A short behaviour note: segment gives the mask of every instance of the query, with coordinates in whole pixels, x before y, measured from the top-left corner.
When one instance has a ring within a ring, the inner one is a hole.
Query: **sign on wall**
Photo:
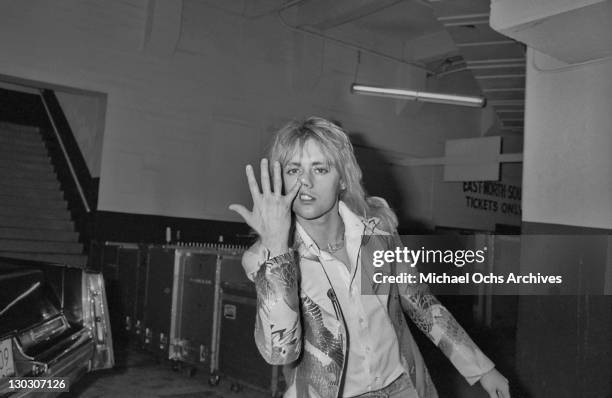
[[[494,231],[496,224],[521,225],[521,178],[513,178],[500,181],[479,181],[445,182],[440,179],[434,183],[433,216],[435,225],[440,226],[489,231]]]

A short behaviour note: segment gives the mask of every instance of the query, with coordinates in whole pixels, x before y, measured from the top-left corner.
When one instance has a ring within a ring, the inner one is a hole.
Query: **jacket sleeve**
[[[433,343],[438,346],[456,368],[471,385],[475,383],[486,373],[495,367],[493,362],[484,355],[446,308],[430,292],[426,284],[398,284],[400,291],[400,301],[402,306],[419,329],[424,332]],[[415,269],[405,264],[396,264],[398,268],[396,272],[416,273]],[[401,245],[401,241],[396,236],[396,242]]]
[[[249,278],[255,283],[257,294],[257,301],[255,330],[254,334],[257,347],[264,359],[272,365],[282,365],[291,363],[299,357],[302,343],[301,328],[299,313],[299,297],[298,293],[299,271],[297,260],[293,251],[271,258],[267,259],[267,250],[257,243],[243,255],[243,266]]]

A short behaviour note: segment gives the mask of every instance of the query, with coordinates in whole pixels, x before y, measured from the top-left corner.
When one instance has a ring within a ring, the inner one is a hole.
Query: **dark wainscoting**
[[[172,243],[179,241],[185,243],[211,243],[218,242],[219,236],[223,236],[224,243],[250,245],[255,241],[255,237],[249,234],[250,228],[244,223],[172,217],[104,211],[97,211],[95,216],[94,237],[99,242],[109,241],[116,242],[155,243],[166,243],[166,227],[170,227],[172,232]],[[180,236],[177,240],[177,231],[180,231]]]
[[[612,295],[594,294],[573,295],[519,296],[517,329],[516,368],[520,385],[524,387],[524,397],[532,398],[543,397],[612,397]],[[551,235],[540,244],[522,248],[522,265],[526,271],[546,269],[546,273],[552,274],[570,262],[576,267],[576,277],[583,284],[601,283],[603,278],[611,272],[612,262],[610,246],[612,242],[610,230],[552,224],[525,222],[522,227],[524,235]],[[576,237],[575,241],[564,239],[559,235],[572,235]],[[559,240],[566,244],[560,245]]]

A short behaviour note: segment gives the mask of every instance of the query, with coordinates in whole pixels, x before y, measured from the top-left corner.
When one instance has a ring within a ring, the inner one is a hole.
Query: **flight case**
[[[257,300],[254,290],[247,291],[224,284],[221,296],[221,312],[219,350],[219,372],[233,381],[231,390],[240,391],[242,384],[261,391],[270,392],[272,397],[281,396],[284,389],[283,385],[281,367],[269,365],[260,354],[254,342],[254,325]]]
[[[217,274],[219,270],[219,256],[215,248],[179,247],[175,249],[173,283],[172,312],[170,336],[169,358],[180,366],[188,364],[191,373],[197,369],[204,369],[210,376],[210,383],[215,384],[219,381],[216,372],[216,338],[215,334],[217,318],[216,309],[218,297]]]
[[[144,304],[143,311],[143,321],[141,330],[142,336],[142,342],[145,349],[153,353],[160,359],[167,359],[169,354],[170,331],[171,327],[173,296],[174,261],[175,253],[174,248],[167,246],[149,246],[146,251],[147,261]]]
[[[272,396],[278,396],[282,392],[280,367],[274,367],[267,364],[257,350],[253,336],[256,308],[256,295],[254,285],[245,275],[241,262],[245,247],[220,244],[207,244],[194,246],[176,245],[136,245],[107,243],[104,253],[105,273],[116,282],[116,306],[120,311],[123,327],[137,344],[153,353],[160,359],[170,359],[175,369],[184,369],[190,376],[197,370],[205,371],[211,385],[216,385],[222,375],[230,380],[232,390],[238,391],[245,385],[256,389],[270,392]]]
[[[278,396],[283,392],[280,367],[270,365],[263,359],[256,346],[254,339],[254,329],[257,302],[255,286],[247,277],[242,267],[241,260],[243,252],[236,253],[220,250],[221,265],[220,282],[221,287],[219,304],[218,341],[219,346],[217,363],[219,373],[232,381],[232,390],[239,391],[245,385],[258,390],[269,392],[273,397]]]
[[[143,260],[143,251],[138,245],[130,243],[106,242],[104,244],[96,248],[104,277],[106,281],[112,329],[116,344],[124,343],[139,337],[140,333],[139,329],[142,322],[146,276],[146,264]]]

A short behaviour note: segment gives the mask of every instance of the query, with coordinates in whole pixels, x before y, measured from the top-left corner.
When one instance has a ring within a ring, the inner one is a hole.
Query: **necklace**
[[[329,243],[327,244],[327,248],[329,253],[334,253],[340,250],[344,247],[345,243],[344,232],[344,228],[342,228],[341,238],[340,241],[333,243]]]
[[[339,242],[333,243],[329,243],[327,244],[327,248],[329,253],[334,253],[338,251],[344,247],[345,240],[344,239],[344,235],[341,240]]]

